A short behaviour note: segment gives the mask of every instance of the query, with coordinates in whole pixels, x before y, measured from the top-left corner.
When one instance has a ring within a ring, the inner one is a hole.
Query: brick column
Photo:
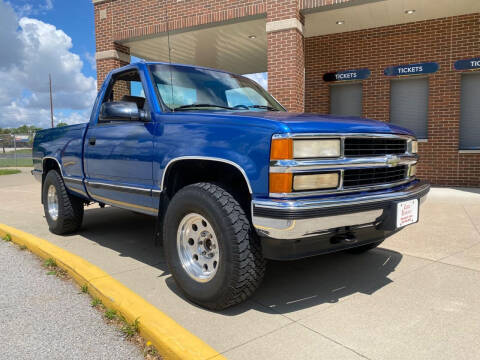
[[[99,90],[108,73],[113,69],[124,66],[130,63],[130,49],[127,47],[115,42],[113,38],[113,11],[112,7],[116,4],[112,2],[101,0],[93,0],[94,7],[95,21],[96,49],[97,79],[97,87]]]
[[[304,58],[304,38],[303,34],[304,20],[298,9],[298,2],[291,0],[269,0],[267,4],[267,22],[266,29],[267,33],[268,79],[268,89],[271,94],[290,111],[297,112],[304,112],[304,105],[305,73]]]

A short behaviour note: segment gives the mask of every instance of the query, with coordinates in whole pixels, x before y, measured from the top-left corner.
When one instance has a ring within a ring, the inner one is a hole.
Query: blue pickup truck
[[[94,202],[131,210],[156,217],[155,236],[162,241],[170,272],[188,299],[209,309],[222,309],[244,301],[255,291],[263,278],[267,259],[288,260],[340,251],[359,253],[375,248],[386,238],[408,225],[418,221],[419,207],[429,191],[429,185],[416,178],[417,141],[410,131],[387,123],[364,119],[288,112],[258,84],[244,77],[208,68],[173,64],[142,62],[114,70],[107,77],[96,99],[89,123],[39,131],[34,138],[34,174],[42,185],[42,202],[50,230],[57,234],[73,233],[81,227],[84,205]]]

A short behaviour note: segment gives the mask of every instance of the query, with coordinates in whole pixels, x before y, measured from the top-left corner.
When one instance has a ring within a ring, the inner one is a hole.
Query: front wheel
[[[79,229],[82,223],[84,211],[84,208],[82,200],[68,193],[65,186],[62,178],[56,170],[50,170],[45,178],[42,191],[44,210],[50,231],[56,234],[62,234],[71,233]]]
[[[255,235],[244,211],[232,195],[219,186],[209,183],[199,183],[187,186],[176,193],[170,202],[165,215],[164,242],[166,258],[171,272],[176,282],[188,299],[204,307],[214,310],[220,310],[242,302],[252,295],[263,279],[265,264],[258,239]]]

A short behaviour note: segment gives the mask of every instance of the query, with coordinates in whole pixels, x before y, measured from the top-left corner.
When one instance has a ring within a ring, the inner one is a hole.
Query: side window
[[[137,107],[144,110],[148,104],[146,100],[144,91],[139,74],[136,70],[130,70],[113,76],[102,103],[116,101],[114,102],[123,101],[136,103]]]

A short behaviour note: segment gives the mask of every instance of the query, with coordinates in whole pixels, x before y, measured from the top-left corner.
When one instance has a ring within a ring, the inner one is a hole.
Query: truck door
[[[99,122],[98,118],[89,126],[85,140],[84,151],[86,182],[87,189],[93,200],[149,214],[155,214],[151,192],[153,181],[152,163],[154,122],[134,121],[117,121]],[[150,105],[145,97],[145,93],[140,74],[136,69],[130,69],[112,76],[99,108],[106,102],[119,101],[132,102],[148,114]]]

